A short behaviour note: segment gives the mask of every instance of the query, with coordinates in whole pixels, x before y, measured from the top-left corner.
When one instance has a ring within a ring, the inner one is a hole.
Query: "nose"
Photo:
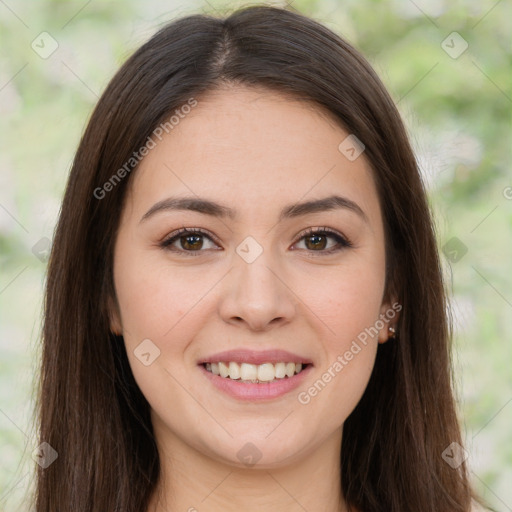
[[[228,323],[235,325],[245,324],[248,328],[254,331],[266,331],[280,324],[284,325],[293,319],[296,309],[296,301],[282,269],[267,257],[265,250],[254,262],[248,263],[242,259],[237,257],[233,259],[233,267],[223,284],[224,288],[220,305],[220,316]]]

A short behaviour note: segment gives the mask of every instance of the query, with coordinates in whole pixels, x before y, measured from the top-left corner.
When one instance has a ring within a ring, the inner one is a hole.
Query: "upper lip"
[[[283,362],[287,363],[294,362],[292,363],[312,364],[311,359],[284,350],[274,349],[261,351],[257,351],[246,349],[234,349],[217,353],[200,359],[199,364],[210,363],[227,362],[246,363],[258,365],[266,363],[276,363]]]

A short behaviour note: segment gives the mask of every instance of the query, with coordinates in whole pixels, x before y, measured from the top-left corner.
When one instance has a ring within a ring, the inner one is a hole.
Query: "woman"
[[[450,381],[450,335],[440,266],[428,205],[418,169],[397,110],[374,71],[354,48],[319,23],[285,9],[258,6],[243,9],[222,20],[198,14],[175,21],[162,29],[123,65],[100,98],[78,149],[63,202],[48,269],[40,407],[40,440],[56,451],[50,463],[39,467],[36,510],[111,511],[133,512],[245,510],[372,511],[470,511],[473,501]]]

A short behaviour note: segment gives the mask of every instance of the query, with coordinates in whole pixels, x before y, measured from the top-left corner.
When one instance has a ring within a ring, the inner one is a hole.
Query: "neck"
[[[151,500],[148,512],[173,512],[177,511],[196,512],[227,512],[243,510],[247,512],[259,512],[263,510],[270,512],[285,510],[289,512],[346,512],[347,508],[341,493],[340,467],[341,427],[320,445],[292,464],[266,468],[250,467],[241,468],[210,457],[183,443],[180,439],[166,432],[166,438],[159,441],[160,467],[160,478]]]

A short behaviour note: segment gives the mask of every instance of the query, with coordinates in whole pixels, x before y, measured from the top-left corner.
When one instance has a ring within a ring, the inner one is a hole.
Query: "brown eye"
[[[317,252],[323,254],[329,254],[347,248],[352,247],[352,244],[346,238],[331,230],[326,228],[309,229],[301,238],[300,241],[304,240],[304,244],[307,251],[312,252]],[[329,239],[334,240],[334,244],[329,245]]]
[[[200,255],[200,253],[204,252],[205,239],[214,245],[214,244],[210,236],[198,229],[184,228],[174,233],[160,243],[161,247],[170,251],[190,255]],[[206,249],[210,249],[210,247],[206,247]]]
[[[187,235],[179,237],[179,239],[182,248],[189,250],[197,250],[202,248],[203,243],[202,239],[202,235]]]
[[[306,248],[313,250],[319,249],[322,250],[326,248],[327,242],[327,236],[323,234],[315,234],[305,237]]]

